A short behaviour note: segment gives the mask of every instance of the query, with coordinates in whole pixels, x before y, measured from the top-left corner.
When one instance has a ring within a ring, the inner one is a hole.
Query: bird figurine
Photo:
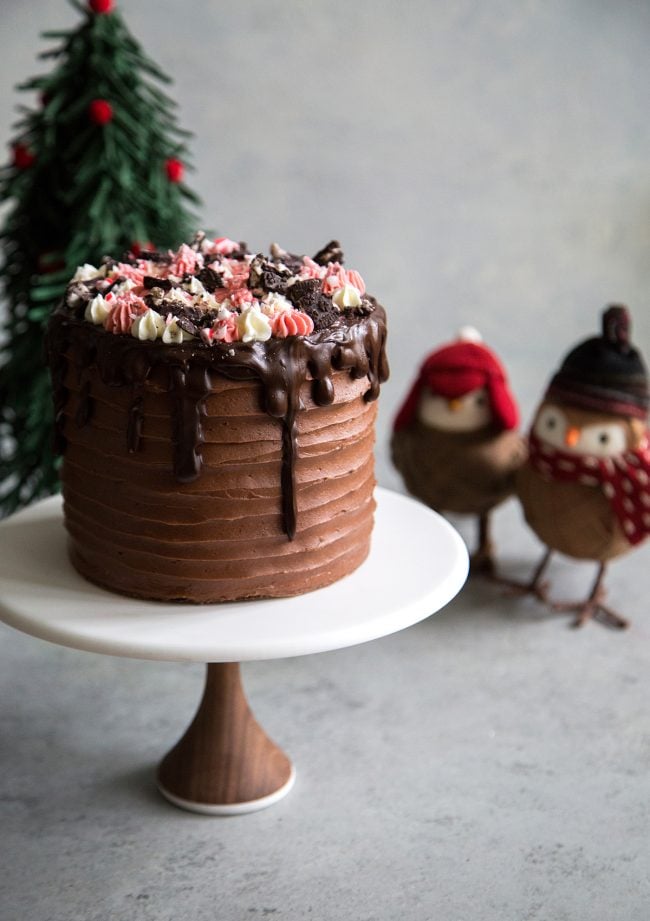
[[[597,577],[586,600],[552,605],[555,610],[575,614],[573,626],[580,626],[593,618],[615,628],[625,628],[629,622],[604,604],[603,580],[608,562],[640,544],[650,532],[650,445],[646,418],[650,401],[647,370],[642,357],[630,342],[630,314],[624,306],[611,305],[602,313],[602,335],[585,340],[568,353],[549,385],[534,417],[529,438],[529,457],[517,475],[517,492],[527,522],[548,549],[526,589],[548,602],[547,585],[541,580],[554,550],[578,560],[592,560],[598,563]]]
[[[517,431],[518,409],[509,388],[504,368],[493,352],[482,343],[480,335],[470,327],[461,330],[456,340],[437,349],[426,358],[413,385],[395,419],[391,445],[393,463],[402,476],[409,492],[434,510],[478,517],[478,547],[472,558],[472,572],[490,575],[494,572],[493,548],[489,525],[489,512],[514,493],[515,473],[525,459],[525,442]]]

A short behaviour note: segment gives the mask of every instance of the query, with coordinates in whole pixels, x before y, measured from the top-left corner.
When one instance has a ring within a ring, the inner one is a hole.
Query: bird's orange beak
[[[463,399],[459,398],[448,399],[447,403],[448,407],[451,412],[456,412],[460,410],[462,406],[462,400]]]
[[[577,443],[580,437],[580,429],[576,427],[571,427],[566,430],[564,440],[566,445],[570,447],[574,447]]]

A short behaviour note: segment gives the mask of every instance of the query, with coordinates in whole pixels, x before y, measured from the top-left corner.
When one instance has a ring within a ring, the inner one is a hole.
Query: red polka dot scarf
[[[531,465],[544,479],[562,482],[575,482],[587,486],[600,486],[611,506],[629,543],[633,545],[640,543],[650,532],[650,444],[646,435],[638,448],[614,457],[601,458],[590,455],[579,455],[562,451],[542,441],[531,433],[529,440],[529,457]]]

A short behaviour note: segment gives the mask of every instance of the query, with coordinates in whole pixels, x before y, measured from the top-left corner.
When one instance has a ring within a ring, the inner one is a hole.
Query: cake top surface
[[[373,313],[378,306],[373,297],[367,296],[363,279],[357,271],[344,268],[344,254],[338,241],[332,241],[312,257],[293,255],[272,243],[269,255],[251,253],[245,244],[223,237],[212,240],[199,231],[190,244],[184,243],[175,251],[142,250],[128,253],[122,261],[107,257],[99,268],[88,264],[79,267],[69,283],[61,310],[68,315],[103,328],[114,335],[128,335],[141,340],[159,340],[168,345],[190,341],[210,347],[218,343],[263,342],[272,338],[303,337],[342,325],[350,325]]]

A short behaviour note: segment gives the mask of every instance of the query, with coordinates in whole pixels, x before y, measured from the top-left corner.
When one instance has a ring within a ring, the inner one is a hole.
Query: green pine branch
[[[77,266],[86,262],[97,264],[105,254],[122,254],[135,240],[172,248],[188,237],[196,221],[190,209],[200,201],[184,182],[169,182],[164,165],[171,156],[181,159],[188,170],[186,141],[189,135],[176,124],[173,101],[157,85],[171,82],[129,32],[118,11],[97,16],[76,0],[69,0],[83,17],[77,28],[48,30],[42,37],[59,44],[38,56],[54,65],[51,71],[29,78],[18,86],[21,91],[44,94],[40,105],[20,105],[14,144],[23,145],[35,159],[31,165],[10,164],[0,169],[0,200],[10,203],[0,233],[0,278],[7,307],[0,348],[0,513],[7,514],[38,497],[50,494],[58,489],[58,462],[52,453],[52,406],[49,376],[44,362],[43,337],[49,316],[64,293],[66,283]],[[113,119],[103,126],[92,123],[88,108],[94,99],[106,99],[113,108]]]

